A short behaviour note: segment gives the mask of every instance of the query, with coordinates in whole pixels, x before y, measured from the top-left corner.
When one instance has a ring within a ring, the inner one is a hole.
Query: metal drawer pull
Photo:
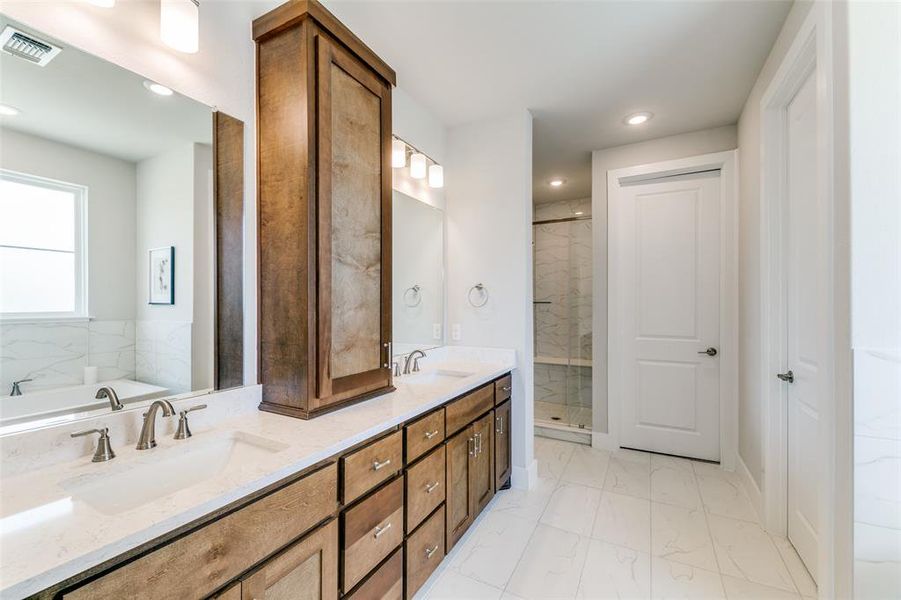
[[[473,437],[469,437],[467,443],[468,443],[469,453],[470,457],[475,455],[475,440]]]
[[[511,392],[512,390],[512,386],[504,386],[500,389],[505,392]]]
[[[496,422],[497,426],[496,429],[496,433],[501,434],[505,433],[504,432],[503,426],[504,424],[504,420],[502,416],[500,416],[496,418]]]
[[[391,528],[392,524],[389,522],[383,526],[376,526],[374,536],[375,539],[377,539],[387,531]]]
[[[427,548],[425,551],[426,558],[429,559],[438,551],[440,545],[436,545],[432,548]]]
[[[482,452],[482,435],[481,433],[477,433],[475,434],[476,442],[476,454],[481,454]]]
[[[438,488],[440,484],[439,484],[438,480],[432,484],[427,484],[425,489],[428,494],[431,494],[434,490]]]
[[[425,433],[424,436],[426,440],[430,440],[436,436],[437,436],[439,432],[440,431],[436,430],[434,431]]]
[[[389,459],[383,462],[379,462],[378,460],[373,461],[372,467],[374,471],[378,471],[382,468],[391,464],[391,460]]]

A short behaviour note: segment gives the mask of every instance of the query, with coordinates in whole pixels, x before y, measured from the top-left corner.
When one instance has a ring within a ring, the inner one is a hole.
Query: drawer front
[[[404,553],[401,547],[394,554],[373,573],[370,577],[348,596],[346,596],[346,600],[403,600],[403,583]]]
[[[343,501],[345,505],[350,503],[378,485],[392,477],[400,471],[403,465],[402,448],[402,434],[400,430],[394,433],[352,453],[342,458]]]
[[[249,567],[284,547],[337,510],[337,467],[332,464],[217,520],[83,586],[63,595],[64,599],[140,599],[159,598],[162,590],[169,598],[192,598],[205,596],[241,574]]]
[[[371,570],[400,545],[403,539],[404,487],[403,477],[399,477],[351,509],[344,512],[343,572],[342,589],[348,592],[367,575]]]
[[[494,382],[495,390],[495,403],[496,405],[510,398],[512,393],[512,378],[510,374],[508,374]]]
[[[433,451],[425,458],[414,466],[408,469],[406,475],[406,529],[408,533],[415,529],[427,516],[445,500],[446,493],[445,480],[446,449],[443,445]]]
[[[450,436],[469,424],[494,406],[494,384],[488,384],[448,404],[446,408],[446,434]]]
[[[445,510],[443,506],[408,538],[406,545],[406,576],[407,586],[406,597],[411,599],[445,557]]]
[[[406,454],[407,465],[443,442],[445,438],[445,409],[441,408],[410,424],[405,427]]]

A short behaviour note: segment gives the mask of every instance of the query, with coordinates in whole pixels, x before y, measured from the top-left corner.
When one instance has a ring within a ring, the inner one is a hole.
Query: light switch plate
[[[460,324],[453,324],[452,327],[451,336],[453,341],[460,341],[461,337],[461,328]]]
[[[441,338],[441,324],[439,323],[434,323],[433,326],[433,339],[436,340],[440,340]]]

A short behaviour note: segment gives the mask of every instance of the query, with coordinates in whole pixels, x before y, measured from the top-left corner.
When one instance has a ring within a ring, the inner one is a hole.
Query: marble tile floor
[[[633,451],[609,452],[563,441],[535,438],[535,453],[540,477],[534,489],[500,491],[416,597],[433,600],[602,599],[725,598],[729,600],[806,599],[816,597],[816,587],[791,545],[783,538],[766,533],[758,524],[755,513],[734,475],[710,464]]]

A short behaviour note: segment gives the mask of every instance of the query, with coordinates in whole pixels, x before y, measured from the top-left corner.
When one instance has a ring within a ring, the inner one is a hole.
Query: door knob
[[[698,354],[705,354],[712,357],[716,356],[718,353],[717,349],[713,347],[709,347],[704,351],[699,351]]]
[[[793,383],[794,379],[793,371],[790,370],[785,373],[777,373],[777,378],[784,382]]]

